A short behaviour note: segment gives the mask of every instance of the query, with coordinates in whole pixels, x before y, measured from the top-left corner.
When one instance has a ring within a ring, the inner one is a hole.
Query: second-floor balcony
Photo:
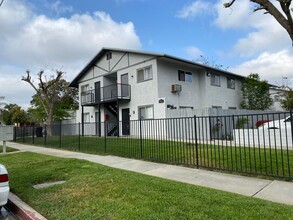
[[[109,86],[102,87],[95,89],[82,92],[80,100],[81,100],[81,105],[94,105],[102,103],[120,100],[130,100],[131,96],[131,86],[128,84],[124,84],[116,83],[118,84],[107,85]]]

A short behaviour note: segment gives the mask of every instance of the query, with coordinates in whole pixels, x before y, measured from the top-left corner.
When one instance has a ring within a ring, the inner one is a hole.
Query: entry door
[[[127,109],[122,109],[122,135],[130,135],[130,117],[129,112],[130,114],[129,108],[125,108]]]
[[[128,73],[121,75],[121,95],[122,99],[124,97],[129,97],[129,88],[128,83],[129,85]]]
[[[100,103],[101,97],[101,92],[100,81],[96,82],[95,83],[95,103]]]

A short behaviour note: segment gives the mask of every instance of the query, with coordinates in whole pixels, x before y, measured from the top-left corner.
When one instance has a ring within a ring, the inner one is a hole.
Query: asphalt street
[[[20,219],[4,207],[2,207],[0,211],[1,211],[0,214],[0,220],[20,220]]]

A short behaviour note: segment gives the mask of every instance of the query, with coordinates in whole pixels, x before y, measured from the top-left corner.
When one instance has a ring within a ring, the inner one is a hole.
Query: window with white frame
[[[210,80],[211,84],[211,85],[216,86],[221,86],[220,81],[220,75],[216,74],[211,74],[210,77],[211,82]]]
[[[149,67],[145,67],[137,70],[137,82],[141,82],[149,80],[152,80],[153,76],[152,70],[152,66],[147,66]]]
[[[91,93],[89,88],[89,84],[85,84],[87,85],[82,85],[81,88],[81,103],[86,103],[91,101]]]
[[[235,79],[231,78],[227,78],[227,88],[234,89],[235,89]]]
[[[90,121],[90,113],[84,113],[83,116],[83,122],[85,123],[89,123]]]
[[[187,72],[180,70],[178,70],[178,80],[181,81],[188,82],[192,82],[192,74],[191,72]]]
[[[89,90],[89,84],[85,84],[87,85],[82,85],[81,88],[81,92],[84,92]]]
[[[150,105],[146,106],[142,106],[138,107],[138,112],[140,120],[141,119],[152,119],[154,118],[154,114],[153,105]]]

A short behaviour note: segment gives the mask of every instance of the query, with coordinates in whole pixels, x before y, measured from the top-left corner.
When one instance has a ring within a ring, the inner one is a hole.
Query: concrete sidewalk
[[[267,200],[285,204],[293,205],[293,182],[289,182],[274,180],[261,179],[236,175],[228,174],[197,169],[188,168],[177,166],[143,161],[141,160],[131,159],[114,156],[105,156],[88,154],[48,148],[31,146],[32,145],[26,145],[10,142],[7,145],[11,147],[16,148],[22,151],[26,151],[66,158],[71,158],[82,159],[107,166],[136,172],[144,174],[182,182],[191,184],[235,193],[243,195]]]

